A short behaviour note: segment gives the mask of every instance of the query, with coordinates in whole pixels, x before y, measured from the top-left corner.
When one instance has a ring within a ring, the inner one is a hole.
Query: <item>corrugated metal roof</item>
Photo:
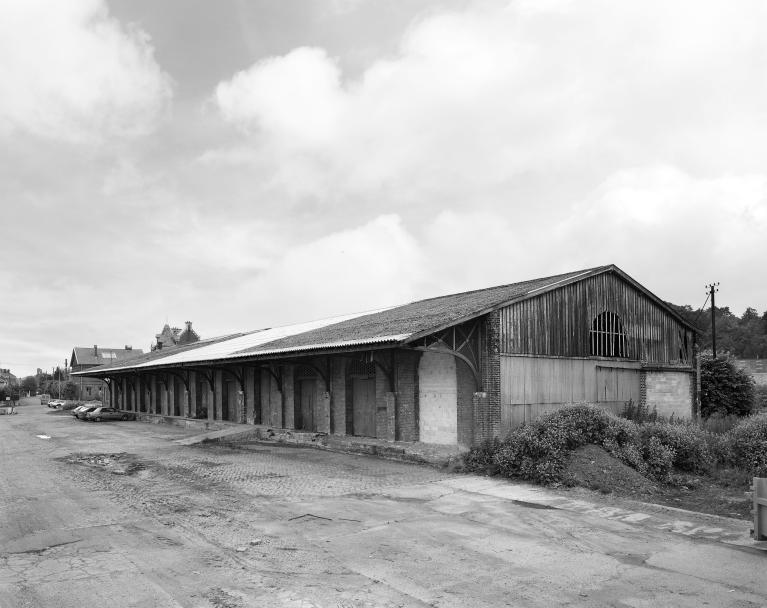
[[[191,344],[184,348],[152,353],[152,357],[123,364],[117,363],[99,368],[100,371],[180,366],[196,363],[258,357],[293,352],[307,352],[320,349],[333,349],[354,346],[405,342],[475,317],[512,302],[537,295],[543,291],[604,272],[613,271],[625,275],[613,265],[594,268],[473,291],[436,297],[389,308],[262,330]]]
[[[247,333],[188,345],[160,351],[155,351],[140,361],[131,361],[130,365],[114,364],[102,367],[112,371],[179,365],[197,362],[239,358],[249,356],[261,345],[275,342],[297,334],[304,334],[328,325],[336,324],[369,314],[371,312],[362,312],[296,324],[259,330]],[[323,344],[309,345],[301,347],[305,349],[313,349],[327,347]],[[400,336],[383,337],[385,341],[394,341],[403,338]],[[299,349],[286,348],[278,349],[273,352]],[[379,309],[371,314],[375,314],[387,309]],[[272,349],[258,349],[267,352],[272,352]]]

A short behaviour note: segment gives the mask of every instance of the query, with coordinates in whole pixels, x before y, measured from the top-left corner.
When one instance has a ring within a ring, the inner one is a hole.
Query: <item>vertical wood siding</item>
[[[627,358],[658,364],[678,364],[691,366],[692,333],[651,299],[615,275],[607,273],[590,278],[506,307],[500,310],[500,345],[502,353],[573,357],[591,357],[589,332],[597,315],[607,311],[619,315],[626,336]]]
[[[617,414],[621,412],[626,402],[630,399],[637,403],[640,399],[640,362],[595,360],[501,355],[501,435],[506,434],[510,430],[541,415],[570,403],[587,402],[596,404]]]

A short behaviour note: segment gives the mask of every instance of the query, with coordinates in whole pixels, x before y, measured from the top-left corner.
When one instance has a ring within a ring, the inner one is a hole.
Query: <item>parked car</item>
[[[58,409],[66,402],[64,400],[54,399],[50,400],[49,400],[48,404],[47,404],[49,408],[53,408]]]
[[[85,419],[89,421],[94,421],[96,422],[104,420],[129,420],[131,416],[128,412],[124,412],[111,407],[104,406],[91,409],[85,413]]]
[[[101,404],[91,403],[85,403],[79,405],[73,409],[72,410],[71,412],[73,416],[77,417],[77,414],[82,411],[90,407],[96,407]]]
[[[90,405],[86,405],[75,414],[76,418],[83,420],[85,420],[88,413],[96,409],[99,406]]]

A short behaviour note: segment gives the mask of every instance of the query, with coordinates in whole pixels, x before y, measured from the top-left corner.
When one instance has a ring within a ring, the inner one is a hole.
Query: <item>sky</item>
[[[740,315],[748,306],[767,311],[767,35],[767,4],[762,1],[656,0],[628,3],[609,0],[415,0],[379,3],[372,0],[67,0],[0,0],[0,365],[21,376],[64,363],[75,346],[148,348],[165,323],[180,327],[188,320],[203,338],[309,320],[613,263],[664,300],[700,308],[709,282],[720,281],[717,303]]]

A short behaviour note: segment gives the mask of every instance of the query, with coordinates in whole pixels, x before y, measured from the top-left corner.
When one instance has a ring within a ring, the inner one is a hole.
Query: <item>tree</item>
[[[62,398],[69,400],[73,400],[77,398],[77,386],[74,382],[70,381],[63,385],[62,386]]]
[[[705,418],[714,415],[724,416],[729,415],[746,416],[752,412],[755,398],[754,381],[744,370],[737,368],[730,359],[719,357],[715,359],[709,355],[701,355],[701,415]]]
[[[38,390],[37,378],[34,376],[27,376],[22,380],[21,384],[22,390],[31,394],[33,394]]]

